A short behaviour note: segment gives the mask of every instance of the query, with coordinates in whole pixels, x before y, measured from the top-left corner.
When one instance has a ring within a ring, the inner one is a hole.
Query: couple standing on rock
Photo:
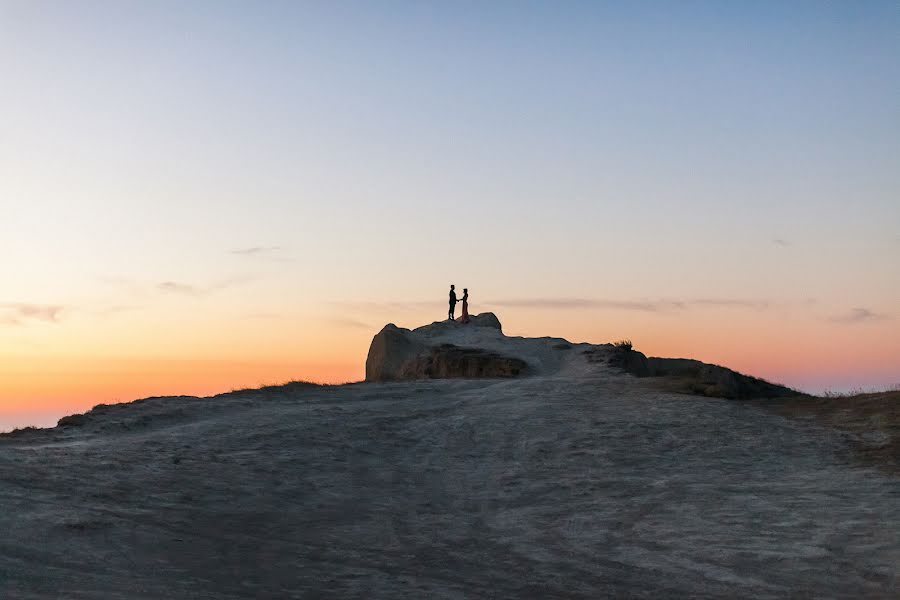
[[[451,284],[449,295],[449,311],[448,315],[450,321],[454,321],[455,306],[458,301],[455,291],[455,286]],[[462,308],[461,323],[469,323],[468,304],[468,292],[466,287],[463,291],[463,296],[461,300],[462,304]]]

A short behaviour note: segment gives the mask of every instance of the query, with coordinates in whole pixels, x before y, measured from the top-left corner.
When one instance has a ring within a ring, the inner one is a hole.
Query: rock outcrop
[[[466,348],[448,344],[431,347],[427,354],[418,356],[406,365],[400,375],[400,379],[494,378],[516,377],[527,371],[527,365],[523,360],[476,348]]]
[[[467,325],[478,327],[489,327],[502,332],[502,327],[500,322],[494,313],[488,312],[470,316],[470,321]],[[462,317],[458,317],[455,322],[462,324]]]
[[[385,326],[373,339],[366,360],[366,381],[387,381],[403,379],[402,374],[408,370],[408,365],[416,361],[418,357],[426,353],[427,347],[423,340],[416,339],[408,329],[399,328],[391,322]]]
[[[495,330],[496,335],[502,336],[502,327],[498,318],[492,312],[471,316],[469,324],[450,321],[441,321],[411,330],[388,324],[373,338],[366,361],[366,381],[375,382],[426,379],[467,378],[495,378],[514,377],[524,374],[528,369],[528,364],[520,358],[476,346],[465,346],[458,343],[447,343],[447,339],[464,339],[466,334],[477,334],[479,329]]]
[[[366,382],[459,378],[498,378],[524,375],[579,374],[587,366],[603,368],[608,367],[643,378],[656,378],[664,389],[688,394],[731,399],[786,398],[799,396],[797,391],[720,366],[689,359],[648,357],[625,344],[573,344],[559,338],[522,338],[503,335],[501,322],[492,312],[471,316],[469,324],[458,321],[440,321],[411,330],[388,324],[373,339],[366,362]]]
[[[706,396],[733,399],[770,398],[788,398],[802,395],[795,390],[754,377],[742,374],[722,366],[705,363],[692,359],[647,357],[642,353],[631,349],[618,349],[608,358],[608,364],[638,377],[656,377],[667,378],[677,391]]]
[[[646,359],[650,376],[672,378],[683,383],[682,390],[694,394],[731,399],[774,398],[787,398],[802,395],[795,390],[754,377],[742,374],[722,366],[705,363],[691,359],[650,357]]]

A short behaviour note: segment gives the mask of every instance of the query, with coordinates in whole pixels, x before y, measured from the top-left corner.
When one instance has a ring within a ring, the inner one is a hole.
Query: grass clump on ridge
[[[616,341],[612,345],[617,349],[625,351],[631,351],[633,347],[630,339],[624,339]]]

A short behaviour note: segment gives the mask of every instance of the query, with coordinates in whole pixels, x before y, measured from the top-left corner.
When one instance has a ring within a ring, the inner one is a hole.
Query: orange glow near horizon
[[[363,378],[364,368],[354,364],[325,364],[306,366],[285,362],[256,362],[213,360],[51,359],[39,362],[7,359],[3,363],[0,379],[0,417],[3,412],[18,414],[19,426],[33,424],[26,415],[34,415],[38,425],[48,425],[64,415],[88,410],[96,405],[124,402],[155,396],[210,396],[234,390],[283,383],[293,380],[301,380],[327,384],[338,384],[358,381]],[[0,431],[4,421],[0,418]]]
[[[92,339],[92,350],[114,342],[125,333],[117,331],[81,338],[75,324],[69,338],[56,331],[54,342],[58,352],[68,348],[70,355],[8,354],[0,360],[0,429],[30,424],[51,425],[61,416],[84,411],[100,403],[126,402],[145,397],[174,395],[203,396],[296,380],[336,384],[363,380],[366,352],[372,336],[380,327],[369,328],[321,319],[304,329],[266,324],[234,324],[224,329],[198,319],[186,340],[174,347],[169,340],[181,333],[181,324],[154,328],[144,324],[131,329],[131,336],[144,335],[140,350],[161,355],[164,348],[171,348],[169,358],[135,355],[112,358],[76,354],[79,339]],[[899,384],[900,336],[888,335],[890,327],[823,327],[816,321],[780,320],[761,312],[740,317],[729,311],[685,312],[677,315],[628,312],[588,314],[584,312],[513,309],[497,310],[507,335],[562,337],[574,342],[606,343],[629,337],[636,349],[648,355],[693,358],[808,391],[887,387]],[[429,322],[428,315],[407,312],[404,319],[393,319],[399,326],[412,327]],[[16,415],[4,421],[3,413]]]

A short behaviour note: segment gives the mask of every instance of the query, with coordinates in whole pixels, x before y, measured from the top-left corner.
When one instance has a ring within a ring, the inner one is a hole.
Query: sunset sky
[[[900,382],[900,3],[886,2],[169,2],[0,0],[0,427],[47,424],[97,404],[154,395],[207,394],[297,378],[328,382],[360,380],[370,338],[388,321],[411,328],[445,316],[447,286],[469,287],[472,312],[495,311],[508,334],[558,337],[600,343],[626,337],[648,355],[693,357],[810,391],[889,388]]]

